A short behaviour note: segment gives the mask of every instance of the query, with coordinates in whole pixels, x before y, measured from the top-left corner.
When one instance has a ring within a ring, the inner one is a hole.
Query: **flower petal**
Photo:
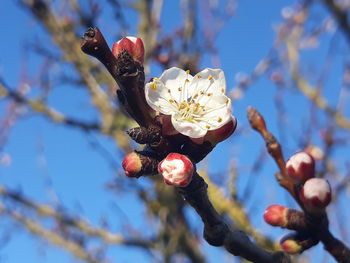
[[[206,109],[205,113],[203,114],[203,118],[209,127],[208,130],[214,130],[219,128],[226,124],[230,119],[231,117],[231,104],[230,99],[225,96],[213,96],[212,100],[206,105],[210,105]]]
[[[173,97],[173,99],[179,102],[187,100],[186,92],[193,78],[194,77],[187,72],[181,69],[176,67],[173,67],[169,69],[164,71],[163,73],[159,78],[164,84],[167,88],[171,90],[171,93]]]
[[[145,95],[147,103],[155,110],[167,115],[170,115],[176,112],[177,108],[175,105],[175,101],[173,100],[171,95],[169,91],[162,82],[158,79],[154,79],[153,81],[146,84],[145,87]]]
[[[215,95],[208,97],[201,97],[196,101],[199,103],[206,106],[206,108],[211,109],[212,109],[224,106],[230,108],[231,110],[231,99],[226,96],[227,95]]]
[[[225,94],[226,90],[226,82],[225,78],[224,73],[221,69],[216,69],[206,68],[194,76],[190,86],[189,89],[189,93],[190,91],[192,95],[198,94],[199,95],[208,95],[208,94],[212,95],[216,95]]]
[[[198,123],[186,121],[178,121],[176,117],[176,115],[174,115],[171,120],[174,127],[174,128],[182,134],[188,136],[192,138],[199,138],[205,136],[206,132],[207,134],[207,129],[204,128],[200,125]]]

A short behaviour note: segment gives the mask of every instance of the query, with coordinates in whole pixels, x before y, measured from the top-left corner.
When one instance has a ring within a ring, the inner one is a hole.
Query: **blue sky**
[[[133,193],[116,196],[105,190],[105,185],[121,172],[120,160],[123,156],[115,149],[113,140],[101,136],[91,135],[87,136],[80,131],[68,129],[50,122],[41,117],[29,115],[19,121],[12,129],[4,149],[0,149],[11,156],[12,162],[10,166],[0,166],[0,182],[14,189],[18,189],[35,200],[53,204],[62,203],[70,212],[84,216],[97,225],[103,216],[108,217],[113,230],[117,232],[126,232],[124,223],[132,220],[136,229],[147,229],[150,224],[149,220],[133,220],[135,218],[145,219],[146,212]],[[261,59],[267,55],[273,45],[275,36],[274,27],[281,22],[281,10],[295,1],[260,1],[246,0],[239,2],[235,16],[225,24],[215,41],[222,68],[225,72],[228,88],[232,89],[236,84],[235,75],[240,72],[250,73]],[[46,41],[49,49],[55,48],[45,32],[28,13],[15,4],[16,1],[0,1],[0,17],[3,37],[0,45],[2,52],[0,56],[0,75],[11,87],[16,87],[24,71],[30,76],[39,75],[42,62],[37,56],[27,53],[26,44],[35,41]],[[66,262],[75,261],[61,249],[49,245],[37,238],[32,238],[24,229],[16,228],[12,240],[0,249],[0,261],[9,263],[26,262]],[[250,165],[263,145],[257,133],[244,130],[247,136],[240,142],[233,136],[225,143],[219,145],[211,155],[202,163],[209,165],[209,171],[216,173],[225,172],[229,161],[233,159],[239,161],[242,173],[248,173],[243,169]],[[292,204],[291,199],[277,187],[272,174],[277,170],[270,158],[254,181],[258,190],[247,202],[247,206],[258,216],[251,218],[255,225],[265,233],[272,233],[275,238],[281,235],[282,231],[274,230],[263,222],[262,215],[266,206],[261,205],[255,201],[265,197],[269,203],[278,200],[283,204]],[[267,123],[278,136],[274,100],[276,88],[265,78],[261,78],[252,86],[241,100],[234,102],[233,111],[238,120],[240,128],[247,126],[246,109],[248,105],[252,105],[260,110],[266,116],[273,116]],[[63,112],[80,119],[91,120],[98,118],[96,112],[91,108],[84,90],[61,84],[53,92],[48,103]],[[294,91],[288,91],[287,110],[293,115],[288,121],[295,121],[292,132],[299,130],[308,119],[308,113],[304,111],[308,104]],[[167,33],[180,26],[182,17],[178,11],[179,1],[164,1],[162,27]],[[137,249],[114,247],[107,252],[109,257],[118,259],[118,262],[153,262],[151,258]],[[105,16],[97,24],[111,45],[118,27],[110,24],[110,10],[103,10]],[[316,52],[306,51],[306,62],[322,62],[327,54],[326,44],[321,46]],[[91,145],[97,140],[111,155],[115,162],[112,168]],[[329,79],[329,84],[339,86],[341,81],[340,74],[342,58],[337,55],[335,59],[339,63],[333,69]],[[212,248],[204,243],[210,262],[217,262],[218,257],[222,260],[226,259],[220,248]],[[298,150],[298,143],[288,136],[286,151],[287,156]],[[200,63],[202,67],[213,67],[210,56],[205,55]],[[71,67],[63,64],[62,68],[51,67],[51,74],[64,70],[70,74]],[[137,184],[147,188],[148,180],[134,180],[129,184]],[[134,12],[129,11],[124,14],[130,21],[137,19]],[[210,23],[203,23],[206,19],[201,18],[201,28],[210,30]],[[246,188],[247,180],[243,178],[239,182],[239,189]],[[0,100],[0,112],[6,111],[6,103]],[[159,68],[151,68],[151,75],[160,75]],[[0,222],[0,226],[7,228],[10,224],[5,220]],[[329,92],[330,101],[337,96],[337,92]],[[194,223],[199,218],[189,211]],[[35,94],[37,87],[35,83],[30,94]],[[203,225],[196,225],[196,229],[200,232]],[[321,15],[325,13],[321,8],[316,10]],[[130,28],[130,34],[135,34],[135,28]],[[219,180],[225,183],[229,178],[223,178]],[[119,175],[118,180],[128,180]],[[324,254],[318,245],[319,254]],[[325,44],[330,41],[325,37]],[[25,66],[22,59],[26,60]],[[239,196],[244,201],[245,197]]]

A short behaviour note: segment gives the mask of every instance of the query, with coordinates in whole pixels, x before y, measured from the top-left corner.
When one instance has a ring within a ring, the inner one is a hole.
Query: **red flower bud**
[[[307,180],[303,186],[300,192],[300,198],[306,210],[314,213],[323,212],[331,200],[331,188],[327,180],[320,178],[312,178]]]
[[[144,46],[142,41],[141,38],[134,37],[130,36],[128,36],[116,42],[115,42],[112,48],[112,52],[116,58],[122,50],[126,50],[133,58],[135,60],[141,63],[142,64],[144,60]]]
[[[216,145],[216,144],[225,140],[232,135],[235,130],[237,126],[237,121],[235,117],[233,115],[231,118],[226,124],[219,128],[215,130],[208,131],[204,138],[204,141],[209,141],[212,145]]]
[[[141,171],[142,167],[142,165],[141,160],[139,156],[136,152],[132,152],[126,156],[125,157],[122,163],[122,166],[125,171],[125,175],[129,177],[138,177],[137,173],[138,174]]]
[[[278,205],[271,205],[265,210],[264,215],[264,220],[269,224],[273,226],[277,226],[284,227],[288,222],[287,216],[288,208],[284,206]]]
[[[158,172],[163,176],[165,183],[176,186],[180,187],[184,187],[188,185],[191,181],[193,174],[194,170],[194,166],[190,159],[184,155],[176,153],[170,153],[167,157],[160,162],[158,166]]]
[[[287,161],[286,166],[287,171],[289,176],[292,180],[293,182],[298,183],[303,183],[307,180],[313,177],[314,177],[315,171],[315,164],[314,160],[310,155],[305,152],[299,152],[295,154]]]

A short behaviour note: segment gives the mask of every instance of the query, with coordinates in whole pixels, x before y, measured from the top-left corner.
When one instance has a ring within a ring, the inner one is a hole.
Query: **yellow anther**
[[[193,97],[195,100],[198,96],[198,94],[195,94]]]
[[[212,94],[213,93],[208,93],[207,96],[211,96]]]
[[[208,125],[205,126],[207,127],[205,128],[210,129],[210,126]]]
[[[174,103],[174,100],[173,99],[169,99],[170,104],[171,103]]]
[[[158,81],[160,79],[156,77],[155,78],[154,76],[153,81]]]
[[[179,86],[178,91],[182,91],[182,88],[180,87]]]
[[[225,93],[225,89],[223,87],[221,90],[222,93]]]
[[[225,103],[228,104],[229,103],[229,99],[227,98]]]
[[[168,89],[168,93],[171,93],[171,91],[172,90]]]
[[[200,120],[203,116],[203,113],[205,106],[200,105],[200,104],[193,100],[189,101],[184,101],[180,103],[177,103],[176,100],[175,100],[178,110],[180,117],[179,119],[181,120],[185,120],[189,122],[193,122],[200,121]],[[209,127],[208,130],[210,127],[209,125]]]
[[[203,95],[204,93],[204,91],[200,91],[200,94]]]
[[[186,79],[185,82],[187,82],[187,83],[191,81],[188,79]]]
[[[213,78],[213,76],[209,75],[208,78],[208,80],[212,80]]]
[[[220,122],[218,123],[222,122],[222,118],[220,117],[219,116],[217,121]]]
[[[200,75],[197,75],[197,78],[200,79],[202,78],[202,75],[198,74]]]
[[[152,90],[156,90],[157,88],[157,87],[156,83],[152,82],[151,84],[151,88]]]
[[[190,70],[186,70],[186,74],[190,74]]]

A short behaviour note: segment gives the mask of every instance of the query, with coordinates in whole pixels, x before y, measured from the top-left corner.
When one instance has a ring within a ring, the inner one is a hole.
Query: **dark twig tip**
[[[90,27],[84,34],[82,38],[85,40],[88,40],[94,38],[96,33],[97,28],[95,27]]]

